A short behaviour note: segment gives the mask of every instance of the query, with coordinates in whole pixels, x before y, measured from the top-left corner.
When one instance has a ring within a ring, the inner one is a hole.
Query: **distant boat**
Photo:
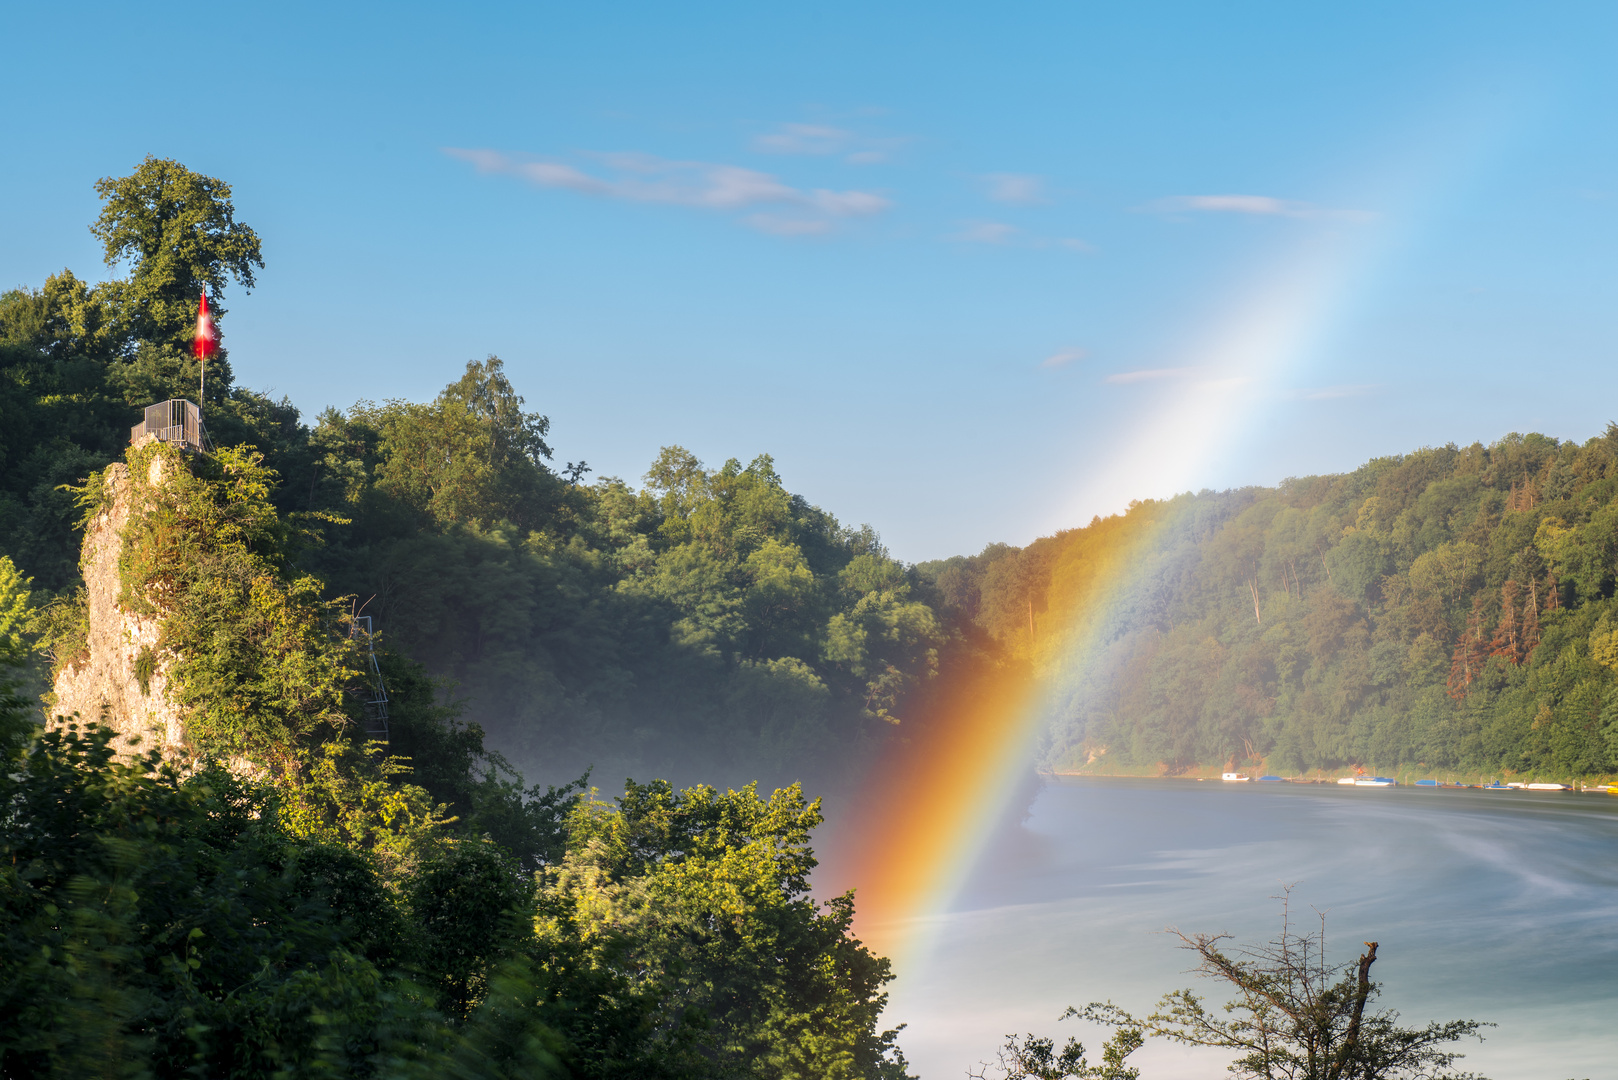
[[[1340,778],[1335,782],[1340,785],[1355,785],[1357,782],[1356,778],[1352,777],[1346,777]]]
[[[1437,787],[1442,786],[1440,782],[1434,779],[1423,779],[1415,782],[1415,786],[1430,787]]]
[[[1250,778],[1243,774],[1232,772],[1226,772],[1222,774],[1222,780],[1226,782],[1246,782]]]
[[[1571,790],[1568,785],[1556,783],[1530,783],[1523,786],[1528,790],[1543,791],[1560,791]]]
[[[1273,775],[1266,775],[1258,778],[1258,782],[1283,782],[1284,778]]]
[[[1511,790],[1511,785],[1502,784],[1497,780],[1490,784],[1480,786],[1482,790]]]
[[[1396,785],[1396,779],[1377,776],[1378,777],[1362,777],[1354,780],[1354,786],[1373,786],[1377,787],[1390,786]]]

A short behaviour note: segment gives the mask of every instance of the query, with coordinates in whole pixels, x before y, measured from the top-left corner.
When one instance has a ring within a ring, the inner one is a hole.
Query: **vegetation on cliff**
[[[953,610],[973,619],[1009,651],[1026,658],[1056,686],[1048,760],[1059,766],[1082,766],[1102,753],[1108,762],[1184,769],[1197,763],[1265,761],[1270,771],[1413,764],[1442,768],[1576,776],[1618,771],[1618,600],[1618,426],[1583,444],[1514,434],[1491,446],[1444,447],[1373,461],[1347,475],[1290,480],[1275,488],[1184,495],[1037,541],[1024,550],[992,549],[977,559],[954,559],[923,567]]]

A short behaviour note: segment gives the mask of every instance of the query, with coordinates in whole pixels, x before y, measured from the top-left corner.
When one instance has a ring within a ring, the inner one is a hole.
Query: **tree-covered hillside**
[[[233,223],[225,184],[150,160],[133,177],[103,182],[108,259],[133,254],[129,276],[90,289],[65,272],[0,304],[0,853],[0,1035],[0,1074],[9,1077],[584,1077],[901,1079],[907,1071],[893,1031],[880,1026],[891,968],[852,937],[853,893],[817,901],[808,891],[821,803],[791,784],[770,792],[630,781],[607,803],[584,783],[528,788],[427,670],[451,676],[498,735],[554,772],[602,756],[655,773],[706,756],[718,770],[837,775],[856,749],[892,725],[894,704],[931,670],[939,625],[868,531],[850,531],[785,491],[767,457],[710,471],[676,448],[664,452],[642,490],[550,469],[546,419],[526,410],[495,359],[473,364],[432,403],[362,404],[304,427],[296,411],[233,386],[227,364],[211,366],[207,415],[215,446],[197,454],[154,440],[123,447],[143,403],[190,393],[197,370],[184,352],[191,289],[220,290],[222,265],[250,285],[257,240]],[[65,680],[130,678],[139,690],[42,729],[37,704],[17,692],[30,649]],[[383,617],[389,738],[372,741],[367,638],[350,633],[356,606]],[[155,699],[176,710],[148,754],[123,742]],[[80,529],[99,540],[79,567]]]
[[[593,478],[584,462],[556,467],[549,427],[493,358],[473,362],[431,402],[363,402],[314,417],[234,384],[228,359],[209,364],[207,418],[216,444],[256,446],[280,480],[269,496],[279,511],[322,514],[321,541],[298,552],[295,567],[376,620],[393,679],[409,682],[414,660],[532,777],[658,775],[741,782],[803,780],[823,790],[854,778],[878,744],[925,733],[935,674],[963,663],[1033,670],[1052,687],[1048,763],[1065,767],[1101,758],[1140,769],[1263,759],[1274,772],[1353,765],[1594,775],[1616,768],[1613,581],[1618,573],[1618,435],[1576,445],[1537,435],[1376,460],[1346,476],[1293,479],[1276,488],[1186,495],[1016,547],[909,568],[890,557],[870,527],[850,528],[790,491],[766,454],[709,468],[678,447],[666,448],[641,479]],[[101,182],[106,208],[93,228],[123,276],[92,287],[69,271],[0,296],[0,545],[43,596],[71,603],[79,578],[71,485],[115,459],[145,403],[196,393],[197,364],[182,346],[203,284],[216,304],[231,279],[247,287],[262,264],[256,234],[235,220],[228,185],[151,158],[130,176]]]
[[[984,628],[1010,653],[1027,658],[1053,686],[1048,762],[1062,768],[1113,762],[1135,768],[1252,763],[1282,774],[1355,765],[1573,777],[1618,771],[1618,425],[1583,445],[1538,435],[1511,435],[1491,446],[1447,446],[1373,461],[1347,475],[1288,480],[1278,487],[1198,494],[1133,505],[1128,512],[1015,549],[999,548],[923,566],[952,611]]]
[[[395,679],[406,677],[401,658],[418,660],[527,774],[562,781],[595,764],[598,774],[838,783],[897,722],[906,693],[933,674],[945,632],[913,572],[891,559],[870,527],[851,528],[789,491],[766,454],[709,468],[679,447],[666,448],[639,482],[589,477],[586,464],[554,468],[547,417],[527,407],[496,357],[474,362],[432,402],[367,402],[322,412],[310,427],[295,408],[235,385],[228,359],[210,361],[205,416],[215,444],[255,446],[280,480],[271,496],[280,511],[325,515],[322,544],[303,548],[297,566],[374,618]],[[111,266],[127,267],[127,276],[92,287],[66,269],[40,286],[0,295],[0,554],[10,555],[40,593],[71,598],[78,583],[77,513],[66,488],[118,457],[143,406],[172,397],[196,397],[199,369],[186,348],[199,290],[206,284],[215,307],[230,277],[249,287],[260,261],[257,236],[235,220],[229,185],[150,158],[129,177],[100,182],[106,208],[94,228]]]

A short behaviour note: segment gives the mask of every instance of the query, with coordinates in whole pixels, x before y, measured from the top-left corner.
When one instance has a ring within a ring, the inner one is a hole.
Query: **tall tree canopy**
[[[105,205],[90,231],[102,242],[107,266],[128,263],[129,274],[115,294],[134,337],[183,352],[189,344],[201,290],[206,286],[215,319],[225,315],[223,301],[227,280],[233,278],[249,290],[255,285],[254,270],[264,268],[259,237],[251,227],[236,221],[229,183],[191,171],[177,161],[147,156],[130,176],[102,178],[94,185]]]

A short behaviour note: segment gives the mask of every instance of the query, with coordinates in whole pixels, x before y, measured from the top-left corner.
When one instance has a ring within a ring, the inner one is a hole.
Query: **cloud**
[[[784,154],[825,155],[839,153],[855,139],[853,133],[843,129],[822,125],[795,123],[781,124],[775,131],[757,136],[753,141],[754,148],[762,152]]]
[[[1023,232],[1017,227],[1009,224],[996,222],[974,222],[966,225],[961,232],[954,235],[953,239],[961,242],[998,245],[1006,244]]]
[[[775,235],[804,235],[829,231],[837,220],[876,215],[893,205],[886,197],[867,191],[795,188],[766,173],[734,165],[672,160],[637,153],[591,154],[611,174],[602,176],[559,161],[518,157],[487,149],[444,148],[447,155],[472,164],[479,172],[515,176],[540,186],[622,201],[675,205],[723,212],[762,211],[741,218],[744,224]]]
[[[1017,226],[1002,222],[984,221],[964,222],[961,231],[950,235],[949,239],[959,242],[1001,246],[1014,246],[1028,248],[1047,248],[1056,247],[1079,252],[1094,252],[1095,248],[1083,240],[1075,238],[1056,238],[1029,233]]]
[[[1037,205],[1047,201],[1044,195],[1045,182],[1041,177],[1033,175],[1006,173],[991,173],[981,177],[987,188],[987,197],[992,201],[1014,205]]]
[[[892,153],[907,140],[899,138],[874,138],[846,129],[823,124],[797,123],[783,123],[772,130],[754,137],[751,145],[755,151],[772,154],[822,156],[842,155],[847,162],[855,164],[873,164],[888,160]]]
[[[1044,369],[1053,369],[1065,367],[1087,357],[1088,351],[1082,348],[1070,347],[1062,349],[1043,360],[1039,366]]]
[[[1108,384],[1125,384],[1181,377],[1193,373],[1195,369],[1190,367],[1178,367],[1175,368],[1150,369],[1116,373],[1106,376],[1103,381]]]
[[[1299,219],[1332,219],[1362,221],[1371,219],[1376,215],[1363,211],[1325,208],[1314,204],[1259,195],[1224,194],[1210,195],[1176,196],[1159,200],[1149,205],[1148,209],[1168,213],[1191,212],[1232,213],[1253,216],[1281,217]]]

